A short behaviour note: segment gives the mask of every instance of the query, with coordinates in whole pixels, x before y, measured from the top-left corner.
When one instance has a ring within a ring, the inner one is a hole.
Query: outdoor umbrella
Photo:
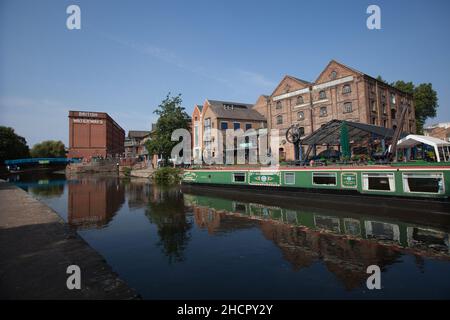
[[[349,159],[351,155],[349,140],[348,128],[346,123],[344,120],[341,124],[340,133],[340,142],[342,150],[342,155],[344,159]]]

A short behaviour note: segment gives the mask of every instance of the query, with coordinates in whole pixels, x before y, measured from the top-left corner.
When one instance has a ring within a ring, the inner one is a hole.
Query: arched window
[[[276,104],[276,109],[281,109],[282,107],[281,101],[277,101]]]
[[[351,93],[351,86],[348,84],[347,84],[343,86],[342,93],[344,94]]]
[[[319,98],[322,99],[326,99],[326,92],[323,90],[319,92]]]
[[[330,77],[332,80],[336,79],[337,75],[337,72],[336,71],[332,71],[330,75]]]
[[[327,107],[320,107],[320,117],[324,117],[327,116]]]
[[[298,96],[297,99],[297,105],[303,104],[304,102],[303,96]]]
[[[283,119],[282,115],[278,115],[276,118],[276,122],[278,125],[283,123]]]
[[[304,111],[299,111],[297,114],[298,121],[299,120],[304,120]]]
[[[347,102],[345,104],[344,102],[344,107],[343,110],[344,108],[343,112],[345,113],[349,113],[352,112],[352,104],[351,102]]]

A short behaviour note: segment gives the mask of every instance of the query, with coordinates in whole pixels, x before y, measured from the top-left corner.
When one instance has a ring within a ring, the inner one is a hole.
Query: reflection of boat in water
[[[195,223],[210,234],[220,234],[240,229],[258,227],[264,237],[275,244],[295,271],[309,267],[319,261],[344,284],[348,291],[363,286],[367,278],[366,268],[370,265],[378,265],[383,271],[389,266],[399,261],[400,257],[406,254],[413,255],[418,268],[422,268],[422,262],[425,257],[436,259],[450,259],[450,248],[449,239],[450,221],[433,227],[395,219],[371,216],[352,212],[346,208],[347,213],[335,212],[320,207],[286,208],[287,200],[274,199],[270,196],[265,196],[266,201],[280,205],[266,205],[249,196],[247,201],[242,199],[242,194],[236,201],[236,195],[226,198],[223,192],[205,195],[204,188],[189,187],[183,188],[185,205],[192,209]]]
[[[409,220],[396,218],[392,215],[387,219],[380,216],[370,216],[366,214],[360,214],[351,210],[351,206],[347,208],[347,213],[335,212],[321,208],[308,207],[306,202],[303,209],[297,209],[265,205],[261,203],[256,203],[253,198],[247,202],[240,200],[224,199],[222,192],[219,196],[205,195],[194,190],[197,188],[188,188],[184,193],[185,203],[190,206],[208,208],[210,216],[212,211],[237,217],[285,225],[289,227],[299,227],[316,232],[325,233],[331,236],[341,236],[349,239],[370,241],[383,246],[393,245],[404,249],[414,249],[417,253],[427,255],[441,255],[448,256],[450,252],[449,236],[450,228],[450,221],[446,215],[447,220],[438,226],[423,225]],[[266,200],[274,201],[270,196],[266,196]],[[276,203],[288,203],[279,201]],[[214,220],[209,217],[208,221]],[[219,225],[216,220],[215,224]]]

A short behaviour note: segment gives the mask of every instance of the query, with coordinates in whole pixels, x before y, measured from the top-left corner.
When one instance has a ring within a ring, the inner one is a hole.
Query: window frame
[[[275,108],[278,109],[282,109],[282,104],[281,100],[277,101],[276,100]]]
[[[283,116],[281,115],[277,115],[276,118],[276,124],[279,125],[283,124]],[[281,122],[280,120],[281,118]]]
[[[417,194],[421,194],[440,195],[445,194],[445,177],[443,173],[443,172],[424,173],[408,172],[403,172],[402,175],[403,192],[408,193]],[[421,175],[438,176],[441,178],[442,182],[442,189],[441,189],[437,192],[431,192],[415,191],[411,191],[409,185],[408,180],[408,176],[413,176],[416,175]]]
[[[319,100],[327,99],[326,91],[325,90],[321,90],[320,92],[319,90]]]
[[[246,183],[247,181],[247,176],[246,172],[233,172],[232,175],[232,183]],[[235,178],[236,175],[243,175],[244,177],[244,181],[236,181]]]
[[[351,85],[349,84],[344,84],[342,88],[342,94],[348,94],[352,92]],[[348,87],[348,91],[347,89]]]
[[[396,192],[396,187],[395,174],[392,172],[362,172],[361,174],[361,178],[362,190],[368,192],[389,192],[391,193]],[[389,176],[389,190],[385,190],[369,189],[369,182],[368,178],[372,175],[375,176],[380,176],[384,175]],[[391,187],[391,181],[392,183],[392,190]]]
[[[283,176],[284,184],[287,185],[295,185],[295,182],[296,178],[295,180],[296,176],[295,178],[295,172],[284,172]],[[293,179],[294,180],[290,183],[288,183],[286,177],[287,175],[291,175]]]
[[[333,187],[337,186],[338,179],[337,178],[337,172],[326,172],[314,171],[316,172],[312,172],[311,177],[311,181],[313,186],[322,186],[329,187],[333,186]],[[314,178],[316,174],[320,174],[324,175],[328,174],[330,176],[334,176],[335,182],[334,184],[317,184],[314,182]]]
[[[228,128],[228,122],[226,121],[222,121],[220,122],[221,128],[221,130],[227,130]],[[226,126],[226,128],[223,128],[223,124],[227,125]]]
[[[343,113],[351,113],[355,110],[353,110],[352,102],[344,102],[343,107]],[[350,110],[349,112],[346,108],[349,104],[350,106]]]

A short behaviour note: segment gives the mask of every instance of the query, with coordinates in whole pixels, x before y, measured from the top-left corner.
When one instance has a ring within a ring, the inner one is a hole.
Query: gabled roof
[[[308,81],[297,78],[289,75],[285,75],[281,81],[279,83],[276,88],[272,91],[271,96],[275,93],[284,81],[284,80],[288,78],[293,80],[303,85],[307,86],[313,84],[309,82]]]
[[[315,82],[316,82],[321,78],[324,73],[328,68],[330,65],[334,63],[339,65],[355,73],[362,75],[366,75],[366,74],[348,66],[333,59],[332,59],[323,70],[316,79]]]
[[[229,119],[244,120],[265,121],[265,119],[260,113],[253,109],[253,104],[226,101],[212,100],[207,99],[207,103],[213,112],[218,118]],[[225,108],[225,105],[230,105],[235,106],[231,109]]]
[[[202,112],[203,106],[204,105],[197,104],[196,107],[200,110],[198,111]]]

